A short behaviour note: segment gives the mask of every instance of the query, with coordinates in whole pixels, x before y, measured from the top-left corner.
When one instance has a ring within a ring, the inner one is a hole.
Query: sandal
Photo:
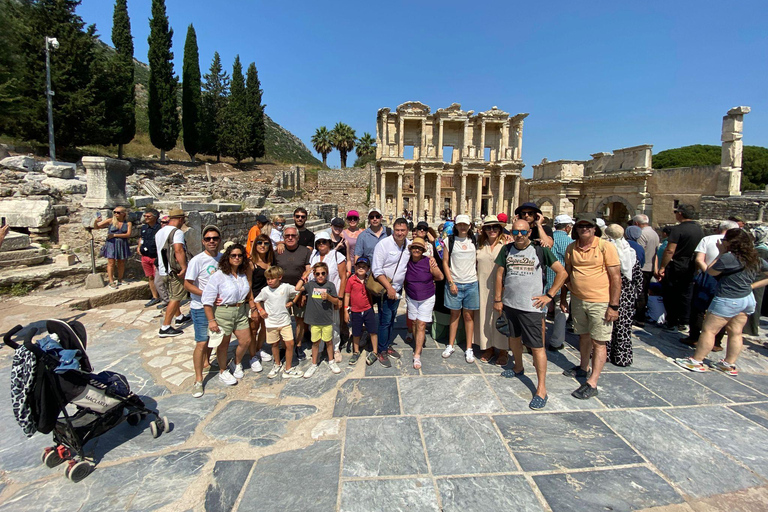
[[[413,368],[419,370],[422,366],[419,356],[414,356],[413,361]]]
[[[529,408],[533,410],[539,410],[545,407],[548,400],[548,395],[543,398],[537,395],[535,395],[529,404]]]
[[[518,372],[514,371],[514,369],[505,369],[501,374],[502,377],[509,378],[516,377],[520,377],[524,375],[525,371],[524,369]]]
[[[509,361],[509,355],[503,352],[496,358],[495,364],[502,367],[507,365]]]
[[[494,355],[494,350],[493,348],[489,348],[483,351],[482,350],[479,360],[484,363],[489,363],[493,357]]]

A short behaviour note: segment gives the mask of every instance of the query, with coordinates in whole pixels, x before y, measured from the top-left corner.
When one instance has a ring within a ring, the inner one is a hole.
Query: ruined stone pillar
[[[463,137],[462,146],[460,149],[460,155],[459,153],[460,158],[465,158],[469,156],[469,148],[471,141],[468,141],[468,121],[465,120],[464,123]]]
[[[404,121],[401,116],[399,120],[399,126],[398,149],[398,157],[402,158],[404,155]]]
[[[499,182],[498,195],[496,199],[495,212],[493,213],[497,214],[504,211],[504,197],[505,175],[502,173],[500,173],[499,178]]]
[[[482,199],[483,174],[479,174],[477,177],[477,183],[476,200],[473,220],[480,217],[481,213]]]
[[[440,119],[439,124],[438,143],[438,147],[437,151],[438,157],[441,161],[443,158],[443,127],[444,129],[443,121],[444,120]]]
[[[509,122],[508,120],[503,123],[502,128],[502,133],[500,146],[499,151],[501,152],[497,156],[497,160],[506,159],[506,150],[508,146],[509,128]]]
[[[419,172],[419,178],[417,198],[417,203],[414,209],[414,217],[420,218],[423,213],[425,206],[425,177],[424,173],[421,169]]]
[[[436,176],[435,185],[435,199],[433,202],[433,217],[437,222],[440,218],[440,211],[444,202],[442,196],[441,188],[442,176],[442,172],[438,172],[435,176]],[[442,124],[441,127],[442,130]]]
[[[403,176],[402,172],[398,172],[397,179],[397,197],[395,217],[401,217],[404,206],[403,199]]]
[[[520,160],[522,153],[522,133],[523,121],[520,121],[515,127],[515,148],[513,156],[515,160]]]
[[[380,200],[380,208],[382,211],[382,215],[384,209],[386,205],[386,172],[383,170],[381,170],[380,175],[380,188],[379,192]]]
[[[481,126],[481,133],[480,146],[478,149],[479,152],[477,157],[484,160],[485,138],[486,121],[482,121]]]
[[[744,106],[731,108],[723,119],[721,138],[722,143],[721,156],[721,170],[724,174],[718,181],[716,195],[740,195],[743,144],[742,140],[743,134],[743,116],[751,111],[750,107]]]
[[[461,175],[460,201],[460,206],[458,214],[463,214],[467,213],[466,175],[463,171]]]
[[[521,176],[517,175],[515,178],[514,191],[513,196],[510,202],[509,208],[510,212],[508,212],[511,218],[511,214],[517,207],[519,202],[520,192],[520,188]]]
[[[87,180],[87,193],[81,204],[88,208],[112,208],[118,206],[129,206],[126,196],[126,178],[131,166],[129,161],[102,157],[86,156],[81,159],[86,170]]]

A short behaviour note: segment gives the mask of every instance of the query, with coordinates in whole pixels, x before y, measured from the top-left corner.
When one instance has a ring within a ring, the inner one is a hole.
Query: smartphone
[[[0,220],[0,227],[5,227],[6,223],[6,217],[1,217]]]

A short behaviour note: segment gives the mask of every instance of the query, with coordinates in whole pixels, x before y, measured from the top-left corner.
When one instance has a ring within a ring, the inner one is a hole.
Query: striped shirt
[[[553,243],[552,252],[554,253],[561,265],[565,266],[565,252],[567,248],[573,241],[570,236],[564,231],[560,230],[556,230],[553,235]],[[545,290],[546,292],[552,287],[556,273],[549,267],[547,267],[547,278]]]

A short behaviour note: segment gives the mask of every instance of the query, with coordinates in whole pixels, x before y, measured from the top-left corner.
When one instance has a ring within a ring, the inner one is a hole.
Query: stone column
[[[425,197],[425,176],[423,170],[419,170],[419,178],[417,198],[416,208],[414,208],[414,217],[420,217],[425,207],[424,199]]]
[[[397,197],[395,218],[401,217],[404,205],[403,200],[403,174],[401,170],[397,176]]]
[[[129,161],[102,157],[85,156],[81,159],[87,175],[87,193],[81,204],[88,208],[112,208],[118,206],[129,206],[125,191],[126,183],[126,177],[131,167]]]
[[[503,211],[504,205],[504,187],[505,175],[502,173],[500,173],[499,178],[499,183],[498,196],[496,199],[496,208],[495,206],[496,211],[493,212],[497,214]]]
[[[511,201],[509,206],[510,212],[508,212],[508,215],[512,213],[517,207],[519,202],[520,190],[520,186],[521,176],[517,175],[515,178],[514,189],[514,193]]]
[[[462,144],[462,148],[460,148],[460,158],[464,158],[469,156],[468,148],[471,142],[467,140],[468,136],[468,120],[464,120],[464,131]]]
[[[439,122],[438,146],[437,152],[438,156],[438,157],[442,162],[443,158],[443,128],[444,128],[442,119],[440,119]]]
[[[483,175],[479,174],[477,177],[477,185],[476,198],[477,198],[475,206],[475,214],[473,219],[480,217],[481,213],[482,199],[482,195]]]
[[[404,155],[404,121],[401,116],[399,119],[399,126],[398,149],[398,157],[402,158]]]
[[[420,144],[418,156],[418,160],[428,156],[427,144],[426,139],[426,119],[422,119],[421,124]]]
[[[515,159],[519,160],[522,159],[522,137],[523,121],[521,120],[515,128]]]
[[[484,119],[481,124],[481,137],[479,151],[478,158],[484,160],[485,137],[485,133],[486,123]]]
[[[435,182],[435,194],[433,204],[433,217],[435,221],[439,221],[440,217],[440,211],[444,202],[442,196],[441,190],[442,172],[440,171],[435,174],[436,179]]]
[[[501,141],[499,149],[499,155],[497,155],[497,160],[506,159],[506,150],[508,146],[509,128],[509,119],[502,124],[502,130]]]
[[[384,213],[384,209],[386,205],[386,172],[383,170],[381,170],[380,175],[380,188],[379,192],[380,198],[380,209],[382,210],[382,214]]]
[[[466,185],[466,175],[463,170],[461,176],[460,200],[460,204],[459,211],[456,212],[456,214],[463,214],[467,213],[467,208]]]
[[[718,181],[716,195],[740,195],[743,145],[742,139],[743,135],[743,116],[751,111],[750,107],[742,106],[731,108],[723,119],[721,138],[722,143],[721,156],[721,169],[724,173]]]

